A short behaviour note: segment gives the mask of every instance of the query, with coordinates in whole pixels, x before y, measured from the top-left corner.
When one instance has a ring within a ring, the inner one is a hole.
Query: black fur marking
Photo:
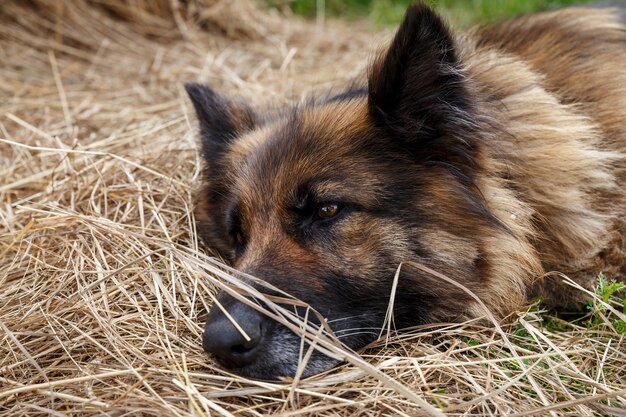
[[[361,86],[354,86],[338,94],[331,96],[327,101],[327,103],[346,101],[362,98],[368,96],[368,88]]]
[[[212,89],[207,86],[195,83],[186,83],[185,88],[194,106],[200,127],[202,154],[206,161],[210,161],[221,154],[227,145],[237,136],[243,132],[254,128],[257,123],[257,118],[249,107],[242,105],[236,105],[223,98]]]

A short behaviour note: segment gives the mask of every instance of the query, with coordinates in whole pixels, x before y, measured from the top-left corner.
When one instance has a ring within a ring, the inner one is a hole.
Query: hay
[[[193,190],[198,183],[201,169],[194,138],[195,124],[181,86],[184,81],[199,80],[264,107],[297,99],[313,88],[324,90],[361,75],[373,48],[367,29],[333,24],[325,28],[292,19],[284,20],[248,1],[102,0],[13,0],[0,4],[0,221],[0,415],[268,415],[507,415],[623,415],[626,407],[626,340],[610,324],[611,309],[598,316],[606,321],[592,330],[533,311],[521,313],[500,329],[472,323],[427,326],[399,335],[390,335],[359,357],[342,349],[329,333],[309,326],[307,338],[348,363],[325,374],[301,381],[278,383],[251,381],[220,371],[200,349],[202,323],[217,287],[240,289],[243,285],[225,268],[198,249],[192,212]],[[289,312],[273,304],[276,318],[298,330],[299,324]]]

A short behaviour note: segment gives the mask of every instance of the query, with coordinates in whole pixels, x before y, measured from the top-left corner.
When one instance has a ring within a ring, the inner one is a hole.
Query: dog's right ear
[[[199,122],[202,154],[205,160],[209,161],[214,159],[220,155],[229,143],[242,134],[255,128],[257,124],[257,118],[255,114],[248,106],[230,101],[224,98],[207,86],[195,83],[186,83],[185,88],[193,104]]]

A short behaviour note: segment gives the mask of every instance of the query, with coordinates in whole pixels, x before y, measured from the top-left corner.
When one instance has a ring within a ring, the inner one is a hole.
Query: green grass
[[[588,328],[593,328],[607,324],[613,327],[616,332],[626,335],[626,322],[615,315],[607,308],[607,304],[613,306],[616,310],[626,314],[626,284],[612,280],[607,279],[601,273],[598,279],[598,286],[596,292],[599,296],[599,299],[591,300],[588,305],[588,310],[592,313],[586,324]]]
[[[553,332],[568,332],[574,327],[586,328],[590,333],[607,331],[615,337],[619,338],[626,334],[626,321],[622,320],[626,312],[626,284],[612,279],[607,279],[601,272],[598,276],[595,292],[598,296],[588,301],[586,312],[577,313],[569,319],[552,314],[556,312],[542,310],[542,306],[539,302],[531,312],[542,318],[543,327],[547,330]],[[526,339],[530,337],[526,329],[520,326],[515,335],[520,344]]]
[[[497,20],[518,15],[547,9],[567,6],[584,2],[580,0],[428,0],[428,2],[447,18],[451,22],[462,27],[466,27],[480,22]],[[368,18],[378,26],[393,26],[400,22],[408,5],[415,1],[409,0],[323,0],[326,15],[339,18],[350,19]],[[290,7],[294,13],[308,17],[314,17],[317,13],[318,0],[265,0],[269,5],[275,7]]]

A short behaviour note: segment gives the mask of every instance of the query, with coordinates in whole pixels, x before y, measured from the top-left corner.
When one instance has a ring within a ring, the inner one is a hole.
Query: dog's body
[[[618,9],[567,9],[530,16],[455,38],[431,10],[421,4],[410,8],[393,42],[372,66],[367,86],[292,109],[282,117],[264,120],[246,107],[227,102],[204,86],[187,86],[200,121],[203,154],[207,161],[206,184],[198,199],[197,218],[202,239],[240,270],[258,277],[312,305],[327,318],[340,339],[354,349],[373,340],[384,319],[396,270],[402,262],[413,262],[427,266],[465,286],[500,317],[524,305],[533,296],[542,296],[549,305],[568,308],[579,306],[585,297],[544,274],[560,270],[591,290],[600,271],[620,280],[626,275],[626,192],[626,164],[622,152],[626,152],[626,31]],[[283,327],[271,324],[240,303],[222,295],[221,301],[253,339],[244,343],[220,311],[211,312],[205,335],[205,348],[233,370],[253,377],[272,378],[296,372],[301,340]],[[460,320],[484,314],[478,303],[463,290],[420,269],[405,265],[400,274],[393,304],[396,327],[439,321]],[[312,374],[332,362],[320,354],[313,356],[305,373]]]

